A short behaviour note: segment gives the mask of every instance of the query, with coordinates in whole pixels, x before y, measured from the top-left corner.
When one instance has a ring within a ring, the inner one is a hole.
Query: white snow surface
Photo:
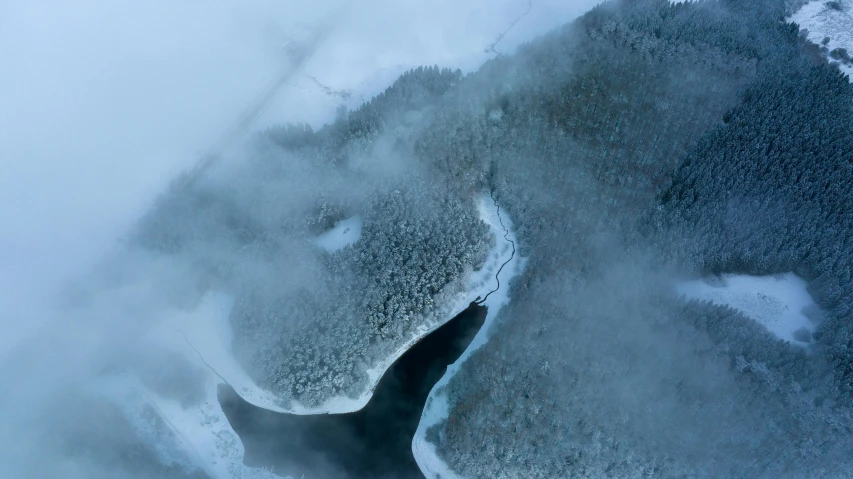
[[[362,220],[360,216],[354,216],[338,222],[329,230],[319,235],[315,240],[315,244],[329,252],[333,252],[355,243],[361,238]]]
[[[830,51],[836,48],[844,48],[853,56],[853,0],[837,0],[841,7],[841,11],[829,7],[825,0],[807,2],[787,20],[798,23],[800,28],[808,31],[807,40],[821,46],[824,38],[829,36],[830,40],[826,47]],[[838,63],[840,69],[848,75],[848,79],[853,81],[853,64],[842,64],[830,58],[830,62]]]
[[[488,341],[494,319],[501,307],[509,302],[508,287],[510,280],[524,270],[525,260],[517,254],[510,260],[512,249],[509,241],[516,242],[511,221],[505,210],[500,210],[500,219],[493,201],[485,195],[478,205],[481,218],[496,232],[499,246],[490,255],[486,266],[471,278],[470,287],[477,295],[495,288],[495,273],[500,266],[509,260],[500,273],[500,288],[489,296],[484,304],[488,309],[484,324],[468,347],[456,362],[449,366],[444,375],[432,389],[427,399],[417,431],[413,439],[412,450],[418,466],[427,478],[459,479],[459,477],[439,456],[435,445],[426,440],[426,429],[447,420],[449,412],[449,404],[445,387],[469,356]],[[503,228],[507,230],[505,238]]]
[[[234,357],[231,346],[233,337],[229,320],[229,316],[233,303],[233,298],[223,292],[210,291],[203,297],[196,308],[190,312],[176,312],[169,321],[164,321],[164,327],[155,333],[159,335],[162,343],[172,345],[174,349],[183,352],[190,360],[203,366],[216,377],[219,383],[226,383],[233,387],[238,394],[252,404],[279,412],[290,412],[278,407],[279,401],[274,394],[259,387],[243,369]]]
[[[733,274],[699,280],[684,281],[677,284],[676,290],[689,298],[709,301],[734,308],[756,321],[776,336],[791,343],[806,346],[807,342],[796,339],[794,333],[803,328],[812,334],[816,326],[815,322],[808,317],[808,311],[820,311],[807,291],[805,281],[792,273],[770,276],[756,276]]]
[[[124,375],[104,378],[93,388],[95,392],[110,399],[121,409],[139,438],[155,450],[164,464],[180,464],[190,472],[197,467],[203,469],[210,477],[218,479],[275,479],[279,477],[264,469],[248,467],[243,464],[244,450],[242,442],[229,423],[221,408],[217,398],[218,378],[210,374],[205,381],[205,397],[198,403],[184,407],[175,399],[164,398],[146,387],[134,377]],[[150,417],[151,410],[166,425],[167,431],[158,430]]]

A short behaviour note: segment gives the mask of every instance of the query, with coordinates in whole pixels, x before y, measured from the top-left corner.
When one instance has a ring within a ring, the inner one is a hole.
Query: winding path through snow
[[[488,307],[488,312],[483,326],[463,354],[454,364],[450,365],[442,378],[433,388],[426,402],[418,428],[413,440],[412,449],[416,462],[426,478],[460,479],[439,456],[436,447],[425,438],[427,429],[446,420],[449,413],[449,402],[445,387],[469,356],[488,341],[491,326],[500,308],[509,302],[507,287],[501,288],[498,273],[504,273],[504,284],[508,283],[514,277],[523,271],[525,260],[515,254],[515,236],[512,230],[512,223],[504,211],[503,215],[496,201],[484,196],[478,205],[481,218],[495,231],[501,230],[505,243],[497,248],[498,252],[494,258],[490,257],[489,262],[502,263],[495,276],[496,288],[488,293],[480,303]]]

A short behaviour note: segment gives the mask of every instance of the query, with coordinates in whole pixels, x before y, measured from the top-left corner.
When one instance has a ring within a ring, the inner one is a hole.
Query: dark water
[[[414,345],[391,366],[379,382],[371,399],[364,409],[354,413],[304,416],[276,413],[256,407],[244,401],[228,386],[220,386],[219,399],[225,414],[246,448],[245,465],[273,467],[274,472],[300,479],[303,473],[306,479],[362,479],[424,479],[411,453],[411,444],[429,391],[442,376],[448,366],[459,358],[484,323],[487,308],[473,302],[464,311]]]

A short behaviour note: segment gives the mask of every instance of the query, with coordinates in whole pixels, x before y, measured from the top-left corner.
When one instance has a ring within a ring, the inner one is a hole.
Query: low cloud
[[[0,477],[46,477],[66,468],[63,477],[96,477],[95,468],[79,461],[70,466],[59,459],[63,448],[43,440],[73,422],[92,418],[75,407],[88,380],[131,359],[142,361],[149,345],[139,339],[171,308],[197,293],[179,265],[163,265],[155,259],[130,255],[123,239],[175,176],[191,167],[233,127],[235,121],[281,73],[294,66],[294,49],[307,49],[312,55],[286,84],[249,131],[257,131],[278,123],[304,121],[316,126],[332,119],[341,103],[352,109],[386,87],[403,71],[425,63],[471,71],[493,55],[485,50],[504,32],[494,50],[507,53],[522,42],[583,12],[592,2],[567,6],[555,0],[533,3],[482,0],[422,2],[320,0],[308,3],[267,0],[237,2],[192,0],[40,2],[0,0],[0,105],[0,292],[2,384],[0,450]],[[323,30],[322,43],[311,44]]]

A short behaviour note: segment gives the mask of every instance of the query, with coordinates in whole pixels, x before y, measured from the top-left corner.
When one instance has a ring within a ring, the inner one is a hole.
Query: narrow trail
[[[225,378],[220,374],[206,361],[202,355],[194,346],[190,341],[188,337],[184,331],[176,328],[176,331],[180,333],[183,337],[188,346],[195,352],[198,357],[206,367],[218,377],[225,384],[231,386]]]
[[[511,23],[503,32],[499,33],[494,42],[487,47],[484,51],[486,53],[493,53],[497,55],[501,54],[495,49],[497,45],[505,36],[511,30],[525,17],[529,14],[532,9],[532,0],[528,0],[527,4],[527,8],[525,12],[524,12],[514,19]]]
[[[180,187],[182,189],[190,187],[221,161],[223,154],[245,137],[255,122],[270,106],[278,93],[293,77],[302,72],[303,68],[323,44],[330,35],[334,26],[335,18],[322,22],[318,30],[309,39],[291,47],[289,54],[290,62],[276,78],[262,90],[255,100],[235,121],[222,137],[218,143],[198,161],[186,175]]]
[[[500,224],[504,232],[504,239],[511,244],[512,250],[510,258],[503,263],[495,274],[496,282],[496,288],[490,291],[483,298],[473,301],[477,304],[482,306],[485,302],[491,294],[499,290],[500,286],[500,280],[499,275],[507,264],[513,260],[516,250],[514,241],[509,238],[509,232],[502,220],[500,209],[494,196],[494,191],[490,191],[490,196],[496,209],[496,213]]]

